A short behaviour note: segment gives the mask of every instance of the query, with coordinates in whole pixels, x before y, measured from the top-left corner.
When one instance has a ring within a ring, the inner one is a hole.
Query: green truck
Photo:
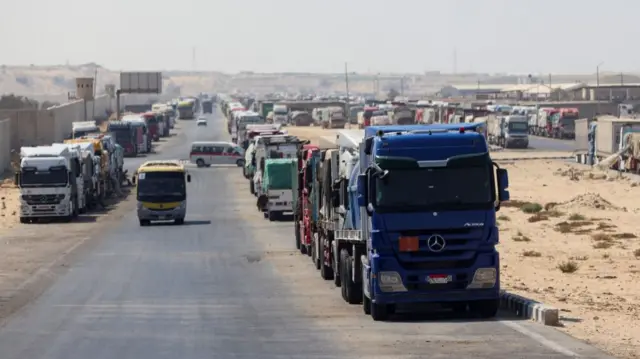
[[[271,159],[266,159],[262,179],[261,188],[259,189],[257,205],[264,213],[265,218],[267,218],[271,221],[280,220],[286,213],[293,214],[293,189],[297,187],[297,182],[298,178],[297,171],[297,158],[281,158],[275,159]]]
[[[260,101],[259,104],[259,111],[258,111],[262,117],[266,119],[269,112],[273,111],[274,106],[275,102],[264,101]]]

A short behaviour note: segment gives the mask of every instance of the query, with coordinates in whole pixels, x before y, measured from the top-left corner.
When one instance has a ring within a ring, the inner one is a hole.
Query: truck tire
[[[185,219],[183,218],[178,218],[174,220],[174,223],[177,225],[183,225],[185,223]]]
[[[492,318],[496,316],[499,309],[500,299],[493,299],[491,300],[483,300],[473,301],[469,302],[469,309],[471,313],[483,319],[487,319]]]
[[[362,287],[352,281],[352,264],[350,255],[346,249],[342,249],[340,259],[341,263],[342,281],[342,288],[343,298],[350,304],[360,304],[362,300]]]
[[[372,304],[370,299],[363,295],[363,310],[364,314],[369,315],[371,314],[371,304]]]
[[[278,218],[278,212],[268,211],[267,215],[270,222],[271,221],[272,222],[277,220]]]
[[[294,222],[295,239],[296,249],[298,249],[299,250],[301,246],[301,236],[300,232],[301,228],[298,216],[296,214],[294,217]]]
[[[25,217],[20,217],[20,222],[21,224],[25,224],[29,223],[29,218]]]
[[[319,233],[314,233],[313,238],[311,246],[311,259],[314,264],[315,267],[318,271],[320,268],[320,250],[319,252],[320,237]]]
[[[141,219],[139,221],[140,226],[146,226],[150,225],[150,221],[149,220],[145,220]]]
[[[252,179],[249,183],[249,185],[250,193],[255,195],[255,188],[253,180]]]
[[[374,321],[384,321],[388,320],[389,316],[389,309],[388,305],[384,304],[378,304],[371,302],[370,310],[371,316]]]
[[[325,262],[324,254],[324,250],[328,245],[327,241],[328,242],[326,237],[322,237],[320,248],[322,249],[320,259],[320,276],[325,280],[330,280],[334,279],[334,275],[332,267],[330,265],[326,265]]]
[[[347,295],[349,304],[361,304],[363,296],[362,289],[362,285],[352,281],[353,267],[353,263],[350,257],[346,263],[347,273],[346,272],[347,286]]]

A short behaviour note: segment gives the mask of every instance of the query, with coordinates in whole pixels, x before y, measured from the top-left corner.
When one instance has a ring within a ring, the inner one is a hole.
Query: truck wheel
[[[346,263],[346,271],[345,276],[347,287],[347,302],[350,304],[360,304],[362,300],[363,296],[362,289],[362,285],[352,281],[353,269],[353,265],[350,257],[348,257]]]
[[[340,253],[339,266],[339,270],[341,281],[343,285],[341,287],[341,295],[344,300],[347,301],[348,296],[347,289],[347,284],[346,286],[347,281],[345,278],[346,269],[345,268],[345,257],[348,257],[348,253],[343,249]]]
[[[29,218],[24,217],[20,217],[20,223],[25,224],[29,223]]]
[[[369,315],[371,314],[371,304],[372,304],[370,299],[363,295],[363,310],[364,314]]]
[[[319,248],[319,233],[314,233],[313,238],[311,246],[311,259],[314,264],[315,267],[318,271],[320,268],[320,261],[319,254],[320,252],[318,246]]]
[[[493,300],[482,300],[469,302],[469,306],[470,312],[479,317],[485,319],[492,318],[496,316],[499,309],[500,299],[495,299]]]
[[[146,226],[150,225],[150,221],[148,220],[140,219],[139,222],[140,226]]]
[[[370,313],[373,320],[376,321],[384,321],[388,320],[390,314],[388,309],[389,309],[387,305],[385,304],[381,304],[371,303]]]
[[[183,218],[178,218],[174,220],[174,223],[177,225],[183,225],[185,223],[185,219]]]
[[[197,167],[201,168],[205,166],[204,160],[200,159],[199,159],[196,161]]]
[[[278,212],[268,211],[268,218],[270,222],[276,221],[278,217]]]
[[[301,238],[300,229],[301,231],[299,220],[297,216],[297,214],[294,218],[295,225],[294,223],[295,239],[296,249],[298,249],[299,250],[301,246]]]
[[[325,259],[324,254],[324,248],[328,247],[328,243],[327,239],[323,237],[321,241],[321,247],[320,245],[321,250],[320,267],[320,273],[321,277],[325,280],[330,280],[334,278],[334,274],[331,266],[325,264],[326,257]]]
[[[249,181],[250,193],[255,195],[255,188],[254,183],[251,179],[250,183]]]

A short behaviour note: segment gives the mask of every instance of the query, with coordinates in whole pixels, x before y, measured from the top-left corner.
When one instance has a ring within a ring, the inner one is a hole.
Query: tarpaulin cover
[[[270,189],[292,189],[292,178],[297,168],[297,159],[266,159],[265,164],[265,169],[263,175],[263,179],[262,183],[264,192]]]

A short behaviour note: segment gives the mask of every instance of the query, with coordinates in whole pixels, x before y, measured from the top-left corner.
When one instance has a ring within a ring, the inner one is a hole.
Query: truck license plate
[[[452,281],[452,276],[450,275],[445,275],[435,274],[433,275],[429,275],[427,278],[428,283],[433,284],[444,284],[448,283]]]
[[[158,219],[161,220],[165,220],[166,218],[166,216],[158,216]]]

